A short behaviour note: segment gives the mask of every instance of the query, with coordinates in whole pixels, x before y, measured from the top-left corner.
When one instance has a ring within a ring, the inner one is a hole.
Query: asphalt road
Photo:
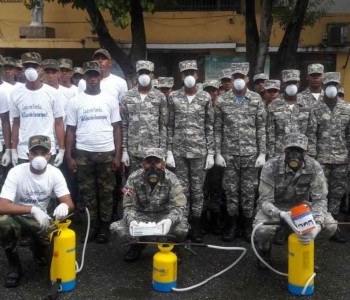
[[[280,276],[269,271],[259,271],[256,267],[256,259],[250,245],[242,240],[238,239],[232,243],[223,243],[217,236],[207,235],[204,242],[210,244],[247,247],[247,254],[235,267],[223,275],[192,291],[180,293],[160,293],[153,291],[151,282],[152,278],[152,257],[157,250],[153,245],[146,248],[137,262],[128,264],[123,261],[123,256],[126,249],[121,240],[113,236],[111,242],[104,245],[89,242],[87,250],[84,267],[81,273],[77,274],[77,284],[76,289],[70,292],[60,294],[58,299],[260,299],[300,299],[290,295],[287,289],[287,278]],[[313,296],[302,298],[307,299],[349,299],[350,257],[349,244],[339,244],[327,241],[317,241],[315,245],[315,252],[316,262],[322,271],[315,277],[315,292]],[[181,262],[178,268],[178,287],[186,287],[197,283],[227,267],[239,256],[241,252],[233,252],[204,248],[196,248],[197,256],[187,251],[181,251]],[[23,262],[24,274],[19,287],[14,289],[6,289],[0,283],[0,299],[45,299],[50,285],[49,280],[49,267],[40,268],[36,266],[31,258],[31,251],[27,248],[21,248],[20,254]],[[279,270],[287,273],[287,247],[273,245],[273,266]],[[0,279],[5,278],[7,262],[3,251],[0,251]],[[82,249],[82,244],[78,242],[77,247],[77,254],[80,265]],[[344,228],[346,234],[350,239],[350,228]]]

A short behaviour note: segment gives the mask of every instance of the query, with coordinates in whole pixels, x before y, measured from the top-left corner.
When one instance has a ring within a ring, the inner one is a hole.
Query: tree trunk
[[[297,68],[297,51],[304,18],[306,13],[309,2],[309,0],[298,0],[293,11],[289,24],[287,25],[285,33],[281,43],[277,54],[276,67],[273,71],[280,73],[281,70],[286,69],[293,69]]]
[[[99,42],[102,47],[108,50],[112,57],[120,66],[124,74],[127,78],[132,77],[134,72],[134,68],[130,61],[128,56],[116,43],[110,34],[102,15],[100,11],[96,5],[94,0],[88,0],[83,2],[88,13],[99,39]]]
[[[257,56],[259,44],[259,35],[257,27],[256,19],[255,6],[255,1],[245,0],[245,18],[246,28],[245,26],[246,34],[246,53],[247,59],[250,65],[249,77],[251,78],[253,77],[257,62]]]
[[[269,48],[269,44],[273,22],[272,11],[272,7],[273,5],[271,0],[262,0],[261,16],[260,23],[260,34],[259,47],[257,57],[257,64],[255,70],[255,74],[264,72],[265,63]]]

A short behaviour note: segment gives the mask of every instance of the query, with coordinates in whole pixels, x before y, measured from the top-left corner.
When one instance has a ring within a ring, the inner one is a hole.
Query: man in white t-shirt
[[[59,59],[58,59],[60,74],[59,81],[62,86],[69,89],[71,91],[76,95],[78,94],[78,87],[72,84],[73,68],[73,62],[71,59],[65,58],[61,58]]]
[[[102,78],[100,86],[101,86],[101,90],[106,92],[113,96],[120,104],[124,95],[124,93],[128,90],[126,81],[118,76],[110,73],[110,68],[112,64],[112,59],[109,53],[106,49],[99,49],[95,51],[92,59],[100,63],[102,72]],[[86,81],[83,79],[79,81],[78,89],[80,93],[81,92],[85,91],[86,87]]]
[[[118,103],[111,95],[101,90],[100,83],[102,76],[101,68],[99,63],[94,61],[84,63],[83,67],[84,71],[84,78],[86,82],[86,90],[70,100],[67,107],[67,115],[66,122],[67,126],[66,139],[66,158],[69,169],[77,174],[81,199],[84,205],[88,206],[90,212],[92,223],[89,236],[90,241],[96,238],[97,243],[107,243],[109,240],[109,223],[111,222],[113,206],[113,192],[115,184],[114,175],[114,170],[120,169],[121,151],[121,121]]]
[[[50,157],[51,143],[50,138],[46,136],[38,135],[30,137],[28,144],[28,154],[29,163],[23,163],[11,169],[6,179],[0,195],[0,240],[5,251],[9,262],[9,269],[5,281],[5,287],[14,287],[18,286],[22,273],[22,268],[18,253],[18,243],[23,233],[24,234],[32,237],[33,242],[31,246],[35,262],[40,266],[47,264],[46,252],[49,244],[50,222],[50,218],[47,213],[47,208],[50,201],[50,196],[53,191],[58,198],[60,203],[54,211],[53,216],[57,219],[64,219],[74,207],[64,178],[60,171],[56,168],[47,164]]]
[[[55,135],[58,141],[59,151],[54,160],[54,165],[57,167],[62,164],[65,150],[64,141],[64,123],[63,125],[64,109],[58,91],[46,84],[43,84],[40,79],[41,69],[41,58],[40,54],[33,52],[23,53],[21,57],[25,71],[25,75],[27,80],[26,84],[18,88],[11,93],[10,100],[10,114],[13,119],[13,126],[12,145],[13,149],[11,150],[12,158],[12,162],[14,166],[20,162],[24,162],[28,159],[27,155],[28,140],[30,136],[40,134],[49,136],[51,140],[51,154],[56,155]]]

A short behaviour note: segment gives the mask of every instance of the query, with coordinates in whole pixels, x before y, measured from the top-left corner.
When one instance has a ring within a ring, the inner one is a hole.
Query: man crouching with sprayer
[[[337,223],[327,210],[327,183],[322,168],[318,162],[306,154],[307,148],[307,137],[300,133],[291,133],[286,135],[284,153],[268,161],[264,166],[261,173],[259,189],[258,211],[254,221],[254,227],[261,223],[279,221],[285,221],[297,235],[297,237],[301,243],[307,244],[314,240],[321,231],[324,237],[329,237],[333,235],[337,228]],[[258,252],[263,259],[269,264],[271,260],[271,242],[279,225],[260,225],[256,230],[255,238],[258,244]],[[307,204],[311,210],[310,219],[310,230],[304,230],[301,223],[297,228],[292,217],[291,209],[301,204]],[[268,268],[258,259],[258,266],[261,270]]]

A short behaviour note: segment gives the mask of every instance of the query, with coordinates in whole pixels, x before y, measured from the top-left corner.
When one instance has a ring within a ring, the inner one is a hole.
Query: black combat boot
[[[203,241],[202,232],[201,234],[200,218],[196,217],[193,217],[192,219],[190,233],[190,238],[192,242],[197,243],[202,243]]]
[[[219,225],[219,213],[217,212],[213,212],[212,210],[210,222],[210,226],[211,232],[215,235],[220,235],[221,233],[221,229]]]
[[[96,238],[96,242],[102,244],[108,243],[109,241],[110,234],[109,229],[109,222],[101,222],[101,224],[100,229]]]
[[[6,255],[8,259],[9,263],[9,267],[8,272],[5,279],[5,287],[9,288],[16,287],[19,285],[20,280],[22,276],[22,268],[18,253],[13,253],[12,250],[8,249],[7,251],[6,249]]]
[[[142,251],[145,249],[146,245],[142,244],[132,244],[129,249],[124,256],[124,261],[127,262],[135,262],[140,256]]]
[[[224,230],[223,234],[222,235],[222,240],[226,242],[231,242],[236,238],[238,234],[237,229],[237,216],[228,216],[227,221],[227,226]]]
[[[44,245],[41,244],[36,241],[33,240],[30,246],[32,253],[34,261],[38,266],[42,267],[48,265],[49,261],[48,256],[48,248]]]
[[[99,226],[97,221],[95,220],[90,222],[90,229],[88,235],[88,242],[94,241],[99,231]],[[83,234],[81,237],[81,240],[79,240],[83,243],[85,242],[86,232],[86,226],[83,231],[82,230]]]
[[[331,236],[330,240],[338,243],[346,243],[347,241],[347,240],[343,234],[341,232],[339,228],[339,224],[338,227],[336,231],[332,237]],[[332,214],[332,215],[334,219],[334,220],[338,221],[338,215],[334,214]]]
[[[258,253],[264,261],[270,265],[271,265],[271,245],[270,248],[268,250],[264,250],[259,248],[257,248]],[[257,259],[257,268],[260,270],[269,270],[269,269],[258,257]]]
[[[243,226],[243,236],[246,241],[250,243],[251,242],[252,228],[253,223],[253,219],[252,217],[248,218],[249,217],[244,217]]]

